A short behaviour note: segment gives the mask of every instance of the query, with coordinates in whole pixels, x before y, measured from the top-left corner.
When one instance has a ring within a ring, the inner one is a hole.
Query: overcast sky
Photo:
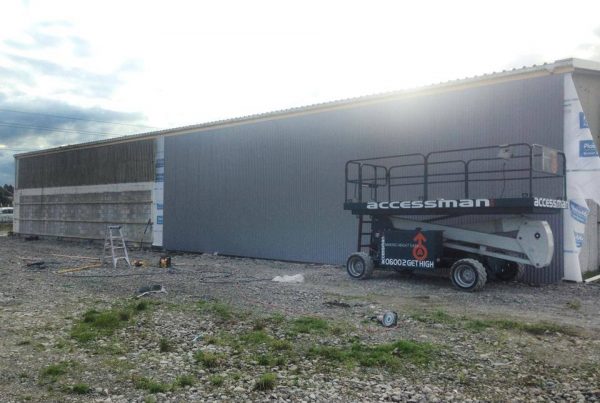
[[[600,60],[600,1],[383,1],[185,1],[120,1],[4,0],[0,17],[0,184],[14,182],[13,153],[204,122],[346,98],[413,87],[572,57]]]

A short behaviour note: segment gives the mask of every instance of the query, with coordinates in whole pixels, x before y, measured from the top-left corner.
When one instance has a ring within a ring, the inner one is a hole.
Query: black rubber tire
[[[487,275],[486,270],[482,263],[475,259],[466,258],[455,261],[451,268],[451,279],[454,286],[463,291],[479,291],[484,287],[487,280]]]
[[[507,282],[512,281],[519,281],[523,276],[525,271],[525,267],[522,263],[510,262],[510,266],[504,270],[495,274],[495,276],[498,280]]]
[[[374,268],[374,263],[371,257],[367,253],[363,252],[356,252],[351,254],[348,258],[346,265],[347,272],[352,278],[361,280],[370,278],[372,276]]]

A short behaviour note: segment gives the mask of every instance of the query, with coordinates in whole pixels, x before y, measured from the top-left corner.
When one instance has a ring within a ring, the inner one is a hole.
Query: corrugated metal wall
[[[563,76],[550,76],[449,92],[279,119],[165,138],[165,247],[176,250],[205,251],[244,256],[314,262],[343,263],[354,247],[356,235],[356,219],[342,208],[344,196],[344,165],[347,160],[372,156],[478,146],[517,142],[541,143],[562,150],[563,116]],[[530,271],[528,279],[538,282],[553,282],[562,278],[562,231],[560,217],[550,217],[557,242],[554,264],[551,269]]]
[[[38,156],[20,157],[17,166],[17,185],[18,189],[53,187],[75,186],[120,183],[143,182],[152,181],[154,177],[154,140],[143,140],[138,141],[58,152]]]

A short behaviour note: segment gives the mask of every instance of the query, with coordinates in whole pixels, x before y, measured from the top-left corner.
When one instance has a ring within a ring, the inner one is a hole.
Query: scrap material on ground
[[[57,271],[92,264],[83,257],[96,254],[100,246],[42,240],[33,243],[13,238],[0,239],[0,380],[2,401],[234,401],[241,399],[252,401],[424,401],[507,400],[600,401],[600,317],[597,313],[600,290],[598,283],[533,286],[527,284],[492,282],[478,294],[456,291],[444,278],[379,271],[368,282],[351,280],[341,266],[304,264],[195,254],[173,254],[170,269],[158,268],[160,253],[136,251],[131,258],[153,263],[148,268],[113,269],[110,265],[62,274]],[[303,275],[303,283],[277,283],[274,276]],[[397,313],[397,324],[370,320],[387,312]],[[45,270],[28,270],[26,262],[45,261]],[[158,287],[168,290],[135,298],[139,291]]]
[[[99,263],[95,264],[78,267],[61,269],[57,271],[58,274],[75,272],[97,268],[102,267],[102,263]]]

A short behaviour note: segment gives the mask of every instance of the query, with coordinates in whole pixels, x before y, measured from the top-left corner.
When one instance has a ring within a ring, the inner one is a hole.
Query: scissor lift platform
[[[353,278],[368,278],[376,267],[400,270],[432,269],[450,266],[452,283],[461,290],[481,290],[489,277],[508,280],[521,276],[525,265],[541,268],[550,265],[554,250],[554,238],[548,222],[532,217],[542,214],[556,214],[569,206],[566,200],[566,163],[564,153],[544,146],[517,143],[504,145],[447,150],[424,154],[414,153],[347,161],[345,169],[345,208],[358,217],[358,234],[357,251],[348,257],[347,270]],[[480,216],[475,219],[465,216]]]

